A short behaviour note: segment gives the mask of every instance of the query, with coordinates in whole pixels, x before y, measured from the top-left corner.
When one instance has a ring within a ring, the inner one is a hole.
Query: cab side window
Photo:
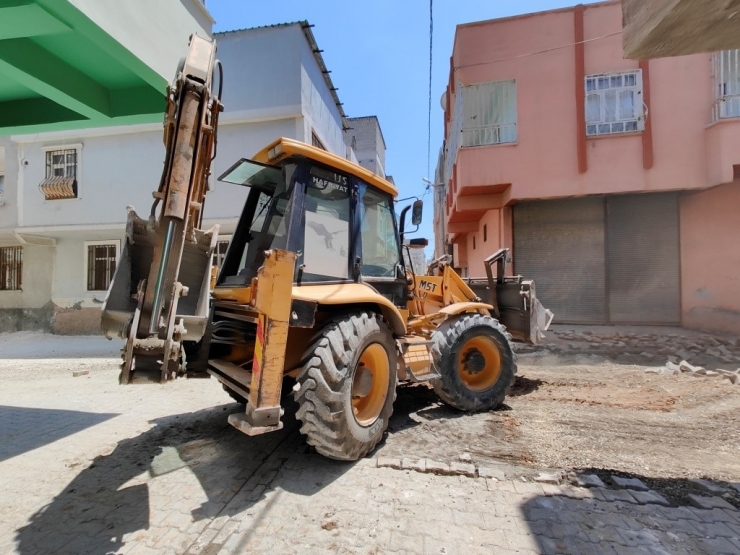
[[[399,262],[399,249],[394,224],[394,215],[390,196],[366,187],[362,196],[361,211],[362,275],[368,277],[396,277],[396,267]]]

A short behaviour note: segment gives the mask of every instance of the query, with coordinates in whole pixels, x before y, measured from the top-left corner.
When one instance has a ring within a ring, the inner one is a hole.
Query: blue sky
[[[343,0],[282,0],[278,2],[258,2],[250,0],[207,0],[207,7],[216,20],[215,31],[223,31],[306,19],[315,26],[313,31],[346,112],[348,116],[378,115],[387,145],[386,171],[393,176],[402,197],[423,195],[425,187],[422,178],[427,177],[427,133],[429,54],[429,0]],[[571,6],[579,2],[563,0],[434,0],[434,25],[432,91],[431,166],[429,180],[433,177],[437,155],[443,139],[443,112],[439,103],[449,77],[449,64],[456,24]],[[425,197],[424,222],[417,235],[429,238],[428,257],[433,253],[433,203],[431,193]]]

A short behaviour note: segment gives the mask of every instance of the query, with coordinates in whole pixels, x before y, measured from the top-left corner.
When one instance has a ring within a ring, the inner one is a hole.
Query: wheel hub
[[[471,374],[478,374],[485,369],[486,360],[483,354],[478,349],[472,349],[466,353],[463,358],[463,367],[465,371]]]
[[[371,426],[378,418],[385,404],[388,393],[390,374],[390,362],[385,348],[380,343],[372,343],[365,348],[360,357],[354,373],[352,385],[352,410],[357,423],[363,426]]]
[[[464,386],[473,391],[484,391],[494,386],[501,375],[502,365],[501,353],[496,344],[491,338],[484,335],[477,335],[467,339],[460,350],[458,356],[458,375]]]

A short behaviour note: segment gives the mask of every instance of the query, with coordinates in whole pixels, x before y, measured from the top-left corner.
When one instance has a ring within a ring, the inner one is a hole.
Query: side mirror
[[[422,221],[423,209],[423,201],[419,199],[413,203],[412,212],[412,225],[416,226],[420,225]]]

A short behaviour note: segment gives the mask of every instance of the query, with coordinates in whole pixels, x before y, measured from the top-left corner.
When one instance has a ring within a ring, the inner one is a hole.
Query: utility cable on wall
[[[431,124],[432,102],[432,85],[433,51],[433,0],[430,0],[429,7],[429,19],[430,23],[429,36],[429,73],[428,96],[428,159],[427,178],[431,177]]]
[[[466,64],[454,67],[454,70],[465,68],[498,63],[523,58],[529,57],[554,51],[567,48],[573,47],[578,44],[584,44],[601,40],[623,34],[619,31],[577,42],[570,43],[520,55],[481,62]]]

